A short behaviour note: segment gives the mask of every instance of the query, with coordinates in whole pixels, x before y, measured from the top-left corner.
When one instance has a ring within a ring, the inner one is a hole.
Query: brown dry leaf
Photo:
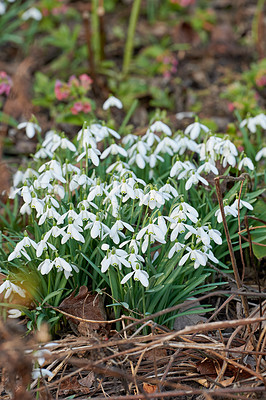
[[[106,314],[104,308],[103,301],[101,296],[97,294],[92,294],[88,292],[88,288],[84,286],[80,286],[79,293],[75,297],[75,291],[60,304],[59,309],[69,314],[80,318],[89,320],[102,321],[106,320]],[[98,331],[106,325],[102,324],[83,321],[79,321],[75,319],[71,319],[71,317],[66,317],[69,319],[71,326],[75,332],[85,336],[89,336],[93,332]]]
[[[78,381],[78,382],[80,385],[85,387],[90,388],[94,382],[95,378],[94,372],[92,371],[90,371],[88,375],[83,378],[79,380]]]
[[[235,378],[233,375],[231,378],[221,381],[220,380],[220,384],[224,386],[225,387],[226,387],[230,386],[233,382]]]
[[[196,364],[196,367],[200,374],[205,375],[217,377],[217,370],[221,369],[220,368],[220,365],[218,361],[217,360],[205,359],[203,361]]]
[[[150,350],[145,353],[144,359],[153,360],[155,357],[156,359],[157,360],[166,357],[167,357],[167,350],[163,348],[157,348]]]
[[[68,378],[63,381],[62,382],[60,386],[59,395],[67,395],[79,393],[86,394],[88,394],[90,391],[89,387],[85,387],[85,385],[81,385],[78,380],[77,376],[73,376],[75,377],[70,377]]]
[[[145,382],[143,384],[143,388],[145,392],[150,394],[155,392],[157,390],[157,386],[155,385],[149,384]]]
[[[209,388],[209,381],[208,383],[207,379],[203,378],[197,378],[199,379],[194,379],[192,380],[198,383],[206,388]]]

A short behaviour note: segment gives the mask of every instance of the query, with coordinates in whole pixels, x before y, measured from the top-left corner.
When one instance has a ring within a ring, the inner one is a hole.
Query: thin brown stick
[[[221,212],[224,228],[227,241],[231,260],[235,278],[237,285],[238,289],[242,289],[242,283],[239,274],[236,261],[234,252],[227,223],[225,215],[222,195],[220,185],[220,179],[224,177],[219,176],[214,179],[216,188],[217,196]],[[242,301],[245,316],[248,317],[249,315],[249,309],[247,300],[244,296],[240,296]],[[228,180],[241,181],[243,182],[246,178],[246,174],[241,174],[238,178],[230,177],[225,178]]]
[[[242,265],[243,270],[242,271],[242,275],[241,279],[243,283],[245,276],[245,271],[246,269],[244,257],[242,246],[241,235],[239,235],[239,240],[240,254]],[[241,229],[240,214],[240,203],[242,191],[244,183],[244,180],[243,180],[240,187],[238,201],[238,233]]]

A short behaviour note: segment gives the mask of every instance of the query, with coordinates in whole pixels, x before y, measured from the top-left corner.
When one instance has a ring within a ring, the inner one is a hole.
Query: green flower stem
[[[134,38],[136,27],[137,22],[139,14],[141,2],[141,0],[134,0],[130,17],[129,26],[127,35],[127,39],[126,43],[125,48],[123,63],[122,73],[124,76],[128,74],[131,61],[132,57],[134,42]]]

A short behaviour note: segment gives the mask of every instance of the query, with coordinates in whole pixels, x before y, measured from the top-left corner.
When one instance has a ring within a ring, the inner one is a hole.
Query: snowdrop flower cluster
[[[124,288],[120,293],[125,293],[131,286],[138,285],[147,288],[157,284],[156,271],[160,266],[172,261],[173,268],[183,268],[185,264],[194,271],[210,262],[219,263],[214,254],[216,247],[222,245],[221,231],[205,219],[192,188],[209,187],[208,174],[218,175],[218,160],[225,166],[247,167],[252,170],[251,160],[244,156],[239,162],[237,148],[227,137],[222,138],[211,135],[208,128],[198,122],[189,125],[185,132],[173,132],[167,124],[156,118],[142,137],[131,133],[123,138],[112,128],[98,122],[84,125],[73,142],[53,130],[47,132],[41,145],[34,156],[34,162],[24,173],[20,170],[14,175],[10,198],[19,198],[22,204],[19,210],[22,215],[27,214],[34,227],[17,242],[8,255],[8,262],[18,265],[23,261],[24,268],[34,268],[50,291],[63,289],[59,279],[64,278],[63,286],[71,283],[71,287],[78,287],[84,284],[84,277],[107,283],[111,276],[115,276],[116,282]],[[0,287],[7,299],[12,292],[25,296],[26,289],[20,287],[20,283],[7,279]],[[225,204],[225,214],[237,218],[238,206],[253,210],[250,204],[241,199],[230,206]],[[114,106],[121,108],[119,100],[111,97],[104,103],[104,109]],[[222,220],[220,210],[215,215],[219,224]],[[202,133],[203,144],[196,142]],[[29,125],[31,134],[34,127]],[[106,144],[103,149],[102,140]]]
[[[262,113],[254,117],[250,117],[246,119],[245,119],[240,123],[240,127],[242,128],[246,126],[248,130],[252,133],[255,133],[257,130],[257,126],[259,126],[263,129],[265,130],[266,128],[266,115]]]

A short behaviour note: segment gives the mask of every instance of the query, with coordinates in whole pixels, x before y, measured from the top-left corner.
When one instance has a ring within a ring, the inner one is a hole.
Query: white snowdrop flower
[[[32,209],[30,205],[31,204],[24,203],[20,209],[20,214],[23,215],[28,214],[26,215],[31,215],[32,211]]]
[[[151,148],[155,142],[159,143],[161,138],[152,131],[151,131],[149,127],[146,133],[142,138],[142,141],[146,143],[149,148]]]
[[[31,179],[35,177],[38,177],[39,175],[39,173],[32,168],[29,167],[29,169],[28,167],[24,173],[24,182],[27,179]]]
[[[31,239],[27,236],[25,235],[23,239],[19,242],[17,243],[13,252],[9,255],[8,260],[8,261],[12,261],[12,260],[21,256],[22,255],[24,255],[29,261],[30,259],[29,255],[25,252],[25,248],[32,247],[30,246],[34,247],[35,250],[37,246],[37,245],[35,241]]]
[[[75,221],[79,219],[77,212],[73,209],[73,205],[70,205],[70,209],[62,215],[57,219],[57,225],[63,224],[63,223],[66,218],[71,219]]]
[[[55,267],[58,268],[60,268],[66,271],[67,271],[71,272],[72,270],[72,265],[65,260],[61,257],[60,258],[59,256],[55,258],[53,262]]]
[[[184,132],[186,135],[190,135],[191,139],[195,140],[199,135],[202,129],[205,133],[206,133],[210,131],[210,129],[206,126],[198,122],[191,123],[193,124],[188,125]]]
[[[72,172],[77,174],[81,174],[81,172],[80,168],[75,165],[72,164],[68,162],[66,163],[64,163],[62,169],[62,175],[64,176],[68,173],[72,173]]]
[[[177,222],[175,222],[170,225],[170,229],[172,229],[172,231],[170,237],[170,241],[175,241],[177,238],[179,234],[185,233],[186,230],[188,230],[189,236],[192,234],[197,234],[197,232],[195,228],[190,225],[186,224],[183,222],[182,222],[180,218],[179,218]]]
[[[63,235],[64,233],[64,232],[63,228],[59,228],[55,223],[54,221],[54,224],[52,228],[48,231],[46,233],[43,239],[46,243],[47,241],[51,235],[55,238],[59,236],[59,235]]]
[[[144,205],[142,204],[150,206],[148,207],[153,210],[156,207],[160,208],[161,206],[165,204],[165,200],[163,194],[160,192],[154,189],[151,189],[148,193],[144,194],[143,198],[141,200],[140,198],[139,205],[141,206]]]
[[[208,233],[205,229],[207,227],[203,226],[198,226],[196,229],[196,234],[197,242],[196,242],[197,244],[201,242],[205,245],[209,247],[211,239]],[[185,235],[185,240],[187,240],[190,236],[192,234],[188,233],[189,234]]]
[[[121,271],[123,265],[129,268],[130,268],[130,264],[128,260],[126,258],[128,257],[128,253],[125,251],[121,249],[112,248],[112,250],[109,250],[109,246],[107,245],[102,245],[102,250],[107,250],[107,254],[101,262],[101,272],[104,273],[108,270],[110,266],[115,266],[119,268]]]
[[[200,176],[198,172],[194,171],[192,171],[192,173],[190,177],[187,181],[185,186],[185,190],[189,190],[193,184],[194,186],[200,182],[201,182],[205,185],[208,186],[209,184],[207,180]]]
[[[208,229],[208,234],[209,236],[216,244],[221,245],[222,243],[222,237],[221,239],[222,234],[217,230],[213,229],[210,227]]]
[[[87,200],[90,202],[94,200],[96,196],[98,197],[103,196],[103,194],[107,195],[108,193],[104,186],[105,185],[98,180],[96,185],[91,187],[90,190],[90,192],[87,197]]]
[[[170,215],[171,218],[176,219],[181,219],[181,221],[186,221],[187,217],[188,218],[194,223],[197,223],[198,221],[198,217],[199,215],[196,209],[187,203],[183,201],[181,201],[181,203],[173,209]]]
[[[37,244],[36,251],[36,256],[39,257],[42,255],[43,251],[45,251],[48,249],[48,245],[53,251],[57,251],[56,250],[55,246],[54,246],[45,240],[43,239]]]
[[[254,166],[252,160],[250,158],[246,157],[245,157],[239,162],[238,169],[240,170],[244,167],[246,167],[250,169],[250,170],[254,170]]]
[[[202,249],[204,253],[207,257],[209,259],[213,262],[215,263],[219,263],[219,261],[214,255],[211,249],[211,246],[203,246]]]
[[[54,375],[50,370],[42,368],[34,368],[32,372],[32,379],[34,380],[40,378],[49,377],[53,377]]]
[[[150,148],[140,137],[139,140],[134,144],[127,150],[128,152],[128,156],[131,157],[137,153],[138,153],[143,157],[145,157],[147,153],[150,149]]]
[[[29,261],[31,260],[30,256],[27,254],[24,248],[21,249],[15,248],[13,252],[9,255],[8,260],[9,261],[11,261],[16,258],[20,258],[22,255]]]
[[[239,203],[239,209],[243,209],[241,208],[245,207],[250,210],[253,210],[253,206],[249,203],[246,201],[240,199],[240,203],[238,198],[236,198],[234,202],[231,206],[232,207],[236,209],[237,211],[238,209],[238,201]]]
[[[29,247],[34,247],[32,248],[36,249],[37,245],[35,241],[32,239],[25,233],[25,235],[23,239],[19,242],[17,243],[16,248],[16,249],[20,251],[21,249]]]
[[[40,21],[42,18],[42,13],[37,8],[33,7],[32,7],[27,10],[21,15],[22,20],[26,21],[27,20],[31,18],[37,21]]]
[[[146,157],[139,153],[135,152],[131,157],[129,160],[129,165],[136,163],[137,165],[140,169],[144,169],[146,165]]]
[[[162,162],[164,162],[164,161],[163,157],[162,157],[155,153],[148,155],[147,157],[146,155],[146,160],[150,167],[150,168],[154,168],[155,167],[158,160]]]
[[[205,266],[207,262],[207,257],[203,252],[199,250],[193,249],[188,246],[186,249],[188,251],[181,259],[179,263],[179,267],[180,266],[184,265],[187,260],[189,259],[192,261],[194,261],[194,269],[197,269],[200,265]]]
[[[109,147],[105,149],[101,155],[100,159],[105,159],[109,154],[114,155],[120,154],[121,156],[126,157],[128,156],[127,151],[120,146],[114,143],[109,146]]]
[[[175,115],[178,120],[181,120],[185,118],[192,118],[196,115],[195,114],[194,112],[180,112]]]
[[[110,165],[106,170],[106,173],[114,173],[115,171],[119,173],[120,175],[124,173],[129,171],[130,167],[128,164],[123,161],[119,160]]]
[[[9,280],[7,279],[1,284],[0,289],[0,294],[6,291],[4,297],[6,300],[10,296],[12,292],[15,293],[24,298],[26,297],[26,293],[24,289],[13,283]]]
[[[133,237],[134,238],[125,241],[120,244],[119,247],[121,248],[127,245],[128,245],[129,251],[134,251],[135,254],[138,254],[140,246],[140,242]]]
[[[168,258],[171,259],[174,255],[176,253],[180,252],[185,245],[181,243],[177,242],[172,246],[172,247],[169,252],[168,254]]]
[[[2,1],[0,1],[0,15],[4,15],[6,11],[6,6],[4,2]]]
[[[136,237],[136,240],[140,240],[147,232],[147,235],[153,235],[154,239],[159,242],[164,244],[166,243],[165,239],[165,235],[162,229],[157,225],[153,223],[150,223],[139,231]]]
[[[131,146],[137,141],[139,140],[139,136],[137,135],[132,134],[128,134],[122,138],[122,142],[126,147],[126,145]]]
[[[72,191],[76,189],[80,186],[82,186],[84,189],[86,186],[90,186],[95,183],[94,182],[94,181],[85,174],[77,174],[73,175],[70,181],[69,186],[70,191]]]
[[[40,126],[35,123],[31,122],[23,122],[19,124],[18,124],[17,128],[20,130],[21,129],[25,129],[27,137],[31,139],[32,138],[35,136],[36,131],[40,133],[41,131],[41,130]]]
[[[117,139],[121,139],[121,136],[114,130],[106,126],[103,126],[98,124],[94,124],[90,126],[90,129],[93,134],[94,135],[97,142],[101,141],[106,137],[110,137],[110,135],[116,138]]]
[[[56,131],[52,130],[46,131],[45,138],[42,144],[43,148],[44,148],[49,152],[51,152],[51,149],[55,143],[60,142],[61,138],[60,135],[57,134]]]
[[[160,215],[154,219],[154,222],[158,221],[157,222],[158,226],[160,226],[160,228],[163,232],[165,236],[166,234],[168,229],[167,228],[167,222],[176,222],[173,219],[167,216]]]
[[[210,159],[207,161],[198,168],[197,173],[200,174],[202,172],[209,174],[211,172],[216,175],[219,175],[219,172],[215,165],[215,161],[212,159]]]
[[[13,189],[10,193],[9,196],[10,199],[14,199],[16,196],[16,194],[20,194],[26,204],[30,204],[32,200],[32,193],[35,193],[32,185],[29,186],[28,187],[26,183],[20,188]]]
[[[176,151],[179,155],[183,155],[187,150],[189,150],[193,152],[197,152],[198,150],[198,144],[194,141],[183,135],[179,135],[174,138],[174,139],[176,143]]]
[[[89,147],[87,149],[78,156],[77,161],[78,162],[82,159],[87,156],[95,166],[98,166],[99,164],[99,157],[97,156],[101,155],[101,153],[97,148]]]
[[[34,351],[33,355],[34,359],[36,359],[39,365],[41,366],[45,363],[46,359],[52,356],[52,353],[47,349],[39,349],[41,350]]]
[[[156,148],[154,153],[156,154],[161,153],[168,154],[171,156],[173,156],[175,152],[176,154],[179,148],[176,142],[172,139],[166,136],[158,144]]]
[[[260,150],[259,151],[256,156],[255,159],[257,162],[263,157],[264,158],[266,158],[266,147],[264,147]]]
[[[62,238],[61,243],[62,244],[66,243],[71,237],[77,241],[80,241],[81,243],[85,243],[85,240],[83,236],[80,232],[84,231],[83,230],[78,224],[74,223],[70,223],[64,228],[62,229],[66,230],[66,231]]]
[[[137,266],[138,264],[139,266],[142,265],[140,264],[145,262],[144,258],[140,255],[134,252],[131,252],[128,258],[128,260],[130,264],[131,268],[133,268]]]
[[[125,284],[132,276],[135,281],[139,281],[144,287],[148,287],[149,285],[149,276],[147,272],[141,269],[139,264],[135,264],[137,265],[132,265],[132,267],[133,271],[129,273],[121,280],[121,284]]]
[[[17,170],[15,174],[13,176],[13,185],[15,188],[19,185],[18,184],[25,181],[24,177],[24,173],[20,170]]]
[[[161,121],[155,121],[149,128],[149,130],[152,132],[162,132],[166,134],[168,136],[172,136],[172,132],[169,126],[164,123]]]
[[[36,161],[40,159],[52,158],[53,157],[53,153],[47,149],[42,147],[43,148],[41,148],[35,153],[33,157],[35,161]]]
[[[178,175],[182,170],[183,172],[184,167],[184,163],[178,159],[177,160],[172,167],[170,171],[170,177],[174,177]]]
[[[56,185],[53,185],[53,192],[54,194],[59,196],[62,200],[65,196],[65,190],[63,186],[58,184],[54,184]]]
[[[102,110],[107,110],[111,107],[115,107],[119,109],[122,109],[123,107],[123,105],[121,101],[117,98],[113,96],[110,96],[104,103],[102,108],[104,109]]]
[[[80,201],[77,206],[81,211],[83,208],[83,206],[86,210],[91,207],[92,207],[96,209],[98,209],[98,207],[95,203],[91,202],[86,199],[85,199],[81,201]],[[95,214],[89,213],[93,215]]]
[[[178,193],[176,189],[170,184],[169,179],[166,184],[162,186],[159,190],[159,192],[163,192],[168,193],[171,198],[175,198],[178,197]]]
[[[46,204],[50,204],[56,208],[59,208],[60,206],[58,202],[54,197],[49,194],[47,194],[43,199],[43,200]]]
[[[178,161],[173,165],[173,166],[170,172],[170,177],[178,176],[177,177],[178,180],[184,179],[190,176],[192,171],[196,171],[196,167],[189,161],[182,162]]]
[[[237,217],[238,213],[236,208],[232,206],[225,205],[224,208],[225,216],[230,215]],[[220,223],[222,222],[222,218],[221,211],[219,208],[215,213],[215,215],[217,218],[217,222]]]
[[[227,164],[232,165],[230,166],[235,167],[236,163],[236,157],[238,154],[238,152],[234,144],[228,139],[224,140],[219,148],[223,158],[223,167],[225,168]]]
[[[76,148],[74,144],[69,140],[63,136],[64,137],[60,137],[60,140],[57,141],[52,145],[51,150],[52,153],[56,151],[59,147],[64,150],[67,149],[68,149],[73,152],[77,151],[76,150]]]
[[[84,230],[89,229],[90,229],[90,234],[93,239],[97,238],[98,236],[102,241],[110,232],[110,228],[102,222],[100,220],[98,216],[95,216],[95,220],[88,223],[84,228]]]
[[[53,206],[49,205],[47,205],[46,211],[42,214],[38,223],[38,225],[42,225],[46,220],[47,218],[49,219],[53,219],[57,220],[61,217],[60,215]]]
[[[12,318],[13,319],[21,317],[22,313],[19,309],[9,309],[8,312],[9,316],[8,314],[8,318]]]
[[[125,238],[125,236],[122,232],[122,231],[124,228],[130,230],[128,231],[134,232],[134,228],[129,224],[121,220],[117,220],[111,228],[109,233],[109,237],[112,239],[115,244],[119,244],[120,240],[120,236],[123,238]]]
[[[54,265],[54,261],[53,261],[48,258],[47,258],[42,262],[40,263],[37,269],[39,270],[42,275],[45,275],[49,273],[52,269]]]
[[[264,129],[266,129],[266,115],[262,113],[258,115],[257,116],[248,118],[243,120],[240,124],[241,129],[244,125],[245,127],[246,125],[250,132],[255,133],[257,129],[257,125],[261,126]]]

